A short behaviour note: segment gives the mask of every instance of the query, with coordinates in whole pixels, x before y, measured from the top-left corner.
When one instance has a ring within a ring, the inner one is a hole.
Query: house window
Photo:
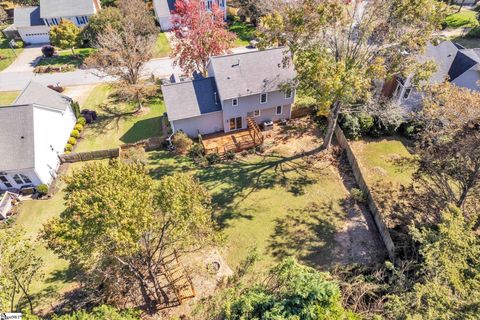
[[[276,109],[276,115],[282,115],[283,113],[283,106],[277,106]]]
[[[252,112],[248,112],[247,115],[247,117],[259,117],[261,115],[261,111],[260,110],[256,110]]]
[[[236,98],[232,99],[232,106],[238,106],[238,100],[239,99]]]
[[[293,94],[293,92],[291,88],[289,88],[285,93],[285,99],[291,99]]]
[[[267,93],[263,93],[261,96],[260,103],[262,104],[267,103],[268,96]]]
[[[408,99],[412,90],[412,88],[406,88],[403,95],[403,99]]]
[[[2,182],[4,184],[6,188],[10,188],[14,187],[12,185],[7,178],[6,174],[1,174],[0,177],[0,182]]]
[[[14,181],[19,185],[29,184],[32,183],[31,179],[25,175],[21,174],[17,174],[13,176]]]
[[[214,92],[214,100],[216,106],[218,103],[218,99],[217,92]]]

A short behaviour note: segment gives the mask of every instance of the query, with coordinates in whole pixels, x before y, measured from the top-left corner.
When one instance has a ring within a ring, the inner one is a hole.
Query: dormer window
[[[285,95],[285,99],[291,99],[293,95],[293,90],[290,88],[286,90]]]
[[[239,99],[236,98],[232,99],[232,106],[238,106],[238,100]]]
[[[268,98],[268,94],[267,93],[263,93],[262,95],[261,93],[260,103],[263,104],[267,103]]]

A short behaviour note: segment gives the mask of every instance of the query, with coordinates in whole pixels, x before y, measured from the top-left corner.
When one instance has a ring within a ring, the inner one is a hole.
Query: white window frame
[[[261,110],[254,110],[253,113],[253,117],[257,118],[255,117],[260,117],[261,115]]]
[[[260,104],[266,104],[268,101],[268,93],[262,93],[260,97]],[[262,97],[265,96],[265,102],[262,102]]]
[[[285,92],[285,99],[291,99],[293,96],[293,90],[294,89],[290,88]]]
[[[234,98],[233,100],[232,98],[232,106],[238,106],[239,103],[238,98]]]
[[[283,109],[284,109],[282,105],[278,106],[276,106],[275,114],[278,115],[283,115]],[[281,112],[279,114],[278,112],[278,108],[280,108]]]

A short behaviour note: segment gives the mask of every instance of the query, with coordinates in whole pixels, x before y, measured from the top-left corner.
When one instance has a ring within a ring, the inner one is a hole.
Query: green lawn
[[[286,256],[295,255],[303,262],[321,269],[331,265],[337,257],[334,253],[336,246],[334,239],[335,234],[345,221],[345,206],[346,191],[337,173],[331,166],[315,166],[295,157],[269,156],[250,156],[246,158],[239,157],[236,161],[229,163],[203,169],[196,169],[188,159],[181,157],[173,158],[164,151],[149,153],[151,174],[155,178],[175,172],[193,172],[212,195],[216,216],[227,237],[226,248],[226,256],[229,266],[235,268],[246,257],[252,248],[257,247],[263,260],[257,267],[264,268],[271,265]]]
[[[162,135],[161,122],[161,118],[165,110],[164,102],[158,97],[152,99],[145,104],[146,112],[141,115],[118,116],[123,112],[133,110],[134,106],[119,103],[109,97],[115,90],[109,85],[98,85],[92,92],[81,109],[97,110],[99,118],[96,122],[86,127],[82,139],[80,139],[77,147],[74,151],[79,152],[115,148],[125,143],[131,143],[151,137]]]
[[[480,38],[476,38],[460,37],[454,37],[456,38],[451,38],[450,40],[461,45],[466,48],[471,49],[476,48],[480,48]]]
[[[254,39],[255,35],[255,28],[253,25],[235,20],[229,28],[229,30],[237,35],[236,44],[236,46],[240,47],[243,46],[248,46],[250,41],[250,40]]]
[[[2,71],[8,67],[16,58],[15,54],[18,55],[23,51],[23,48],[19,48],[15,49],[15,53],[13,51],[10,47],[9,45],[9,41],[5,38],[4,37],[2,33],[0,31],[0,71]]]
[[[19,94],[19,92],[17,91],[8,91],[4,92],[0,92],[0,106],[3,105],[8,105],[12,103],[16,98]]]
[[[412,180],[412,175],[415,170],[415,166],[407,160],[412,160],[412,156],[408,149],[409,142],[403,138],[397,137],[384,139],[366,139],[350,142],[353,150],[364,172],[367,183],[372,184],[378,181],[386,182],[395,184],[408,185]]]
[[[160,33],[157,39],[155,48],[154,53],[154,57],[157,58],[169,57],[171,50],[170,44],[165,34],[164,32]]]
[[[479,25],[479,23],[476,16],[477,12],[473,10],[464,9],[459,12],[447,16],[445,20],[446,23],[448,28],[474,27]]]
[[[77,68],[81,66],[86,58],[93,53],[95,49],[89,48],[84,48],[80,49],[75,49],[75,57],[72,53],[71,50],[59,51],[57,56],[49,58],[42,58],[38,64],[39,66],[54,65],[72,65]]]

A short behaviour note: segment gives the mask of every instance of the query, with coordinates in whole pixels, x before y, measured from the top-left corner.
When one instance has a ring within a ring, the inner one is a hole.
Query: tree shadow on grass
[[[335,239],[335,235],[342,226],[342,220],[345,214],[335,202],[325,203],[313,203],[313,202],[301,209],[290,210],[287,216],[282,218],[276,219],[276,225],[273,233],[270,238],[267,251],[279,261],[290,256],[294,256],[302,262],[315,268],[326,269],[335,261],[335,250],[338,245]]]
[[[150,118],[135,122],[135,124],[119,139],[124,143],[133,143],[142,140],[147,139],[151,137],[160,136],[162,135],[162,116],[158,117]]]

